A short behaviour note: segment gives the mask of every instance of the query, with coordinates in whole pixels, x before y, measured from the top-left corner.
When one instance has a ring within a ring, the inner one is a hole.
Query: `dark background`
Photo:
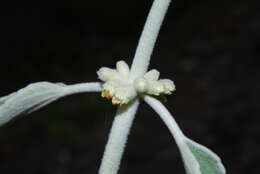
[[[195,0],[177,0],[170,7],[155,48],[150,67],[160,70],[162,77],[174,79],[178,90],[173,95],[169,96],[166,104],[187,136],[210,148],[220,155],[227,169],[227,174],[243,174],[260,173],[260,152],[259,148],[260,142],[259,102],[260,94],[259,68],[260,42],[260,16],[258,0]],[[89,1],[85,0],[63,1],[52,1],[48,0],[35,2],[19,1],[9,1],[1,4],[0,29],[0,52],[1,62],[0,75],[1,79],[0,94],[2,96],[21,88],[30,83],[40,81],[63,82],[70,84],[81,82],[97,81],[96,71],[102,66],[114,67],[117,60],[123,59],[130,63],[134,54],[135,48],[152,0],[133,0]],[[115,113],[116,108],[98,94],[91,93],[66,97],[38,111],[27,116],[20,117],[0,128],[0,174],[93,174],[97,173],[109,130]],[[137,115],[121,167],[119,174],[164,173],[173,173],[184,174],[181,158],[174,141],[166,127],[155,113],[143,103]]]

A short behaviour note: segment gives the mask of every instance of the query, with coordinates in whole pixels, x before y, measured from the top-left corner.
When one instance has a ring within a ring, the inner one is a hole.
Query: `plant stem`
[[[131,68],[130,79],[133,80],[144,75],[148,68],[150,62],[150,58],[157,38],[160,28],[167,10],[171,0],[154,0],[154,1],[148,16],[144,27],[137,47],[133,62]]]
[[[80,93],[89,92],[100,92],[102,90],[101,85],[101,83],[99,82],[91,82],[87,83],[80,83],[66,86],[65,89],[68,94]]]
[[[129,134],[130,128],[133,122],[135,115],[136,112],[139,105],[139,101],[140,100],[136,99],[135,100],[125,105],[119,107],[111,129],[110,132],[107,144],[106,145],[101,164],[99,171],[99,174],[116,174],[119,168],[121,160],[127,140]]]
[[[183,143],[182,142],[182,141],[185,137],[183,133],[180,128],[176,122],[174,118],[162,103],[158,100],[152,97],[148,96],[144,96],[144,101],[154,109],[154,110],[160,117],[166,125],[170,131],[174,138],[177,144]]]

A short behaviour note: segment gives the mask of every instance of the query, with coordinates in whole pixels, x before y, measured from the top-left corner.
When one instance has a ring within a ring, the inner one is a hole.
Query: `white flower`
[[[144,77],[136,79],[134,85],[135,85],[135,89],[139,92],[152,95],[156,95],[157,96],[163,94],[172,94],[172,92],[176,89],[173,81],[169,79],[159,79],[160,72],[155,69],[148,71],[144,76]]]
[[[105,67],[100,68],[97,72],[99,79],[105,83],[102,86],[102,96],[108,99],[112,99],[112,104],[116,105],[120,105],[125,104],[132,100],[139,94],[144,94],[155,95],[157,96],[163,94],[171,94],[175,90],[175,86],[172,80],[166,79],[159,79],[159,75],[160,75],[159,71],[154,69],[148,72],[142,77],[138,78],[133,81],[129,78],[130,73],[129,66],[122,60],[117,62],[116,69],[113,69]]]
[[[116,69],[113,69],[105,67],[100,68],[97,72],[99,79],[103,81],[104,83],[102,86],[102,97],[105,97],[109,99],[112,99],[112,104],[117,105],[119,105],[127,103],[131,100],[137,96],[136,90],[135,89],[133,85],[129,80],[129,73],[130,71],[128,65],[123,61],[118,61],[116,65]]]

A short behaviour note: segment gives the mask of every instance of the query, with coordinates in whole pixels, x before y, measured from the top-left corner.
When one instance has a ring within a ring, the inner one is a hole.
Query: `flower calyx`
[[[175,90],[175,86],[172,80],[166,79],[159,79],[159,75],[160,75],[159,71],[155,70],[151,70],[146,73],[143,77],[138,78],[134,80],[130,80],[129,75],[130,77],[130,71],[129,67],[125,62],[121,60],[116,63],[116,69],[113,69],[105,67],[100,68],[97,72],[99,79],[103,81],[102,90],[101,96],[112,100],[112,105],[121,105],[127,103],[133,99],[139,94],[144,94],[155,95],[157,96],[163,94],[171,94]]]

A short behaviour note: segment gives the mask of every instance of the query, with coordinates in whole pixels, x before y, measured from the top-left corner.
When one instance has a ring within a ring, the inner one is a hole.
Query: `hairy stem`
[[[65,91],[66,90],[68,94],[80,93],[89,92],[100,92],[102,90],[101,87],[101,83],[99,82],[90,82],[88,83],[80,83],[72,85],[69,85],[65,87]]]
[[[137,47],[133,62],[131,68],[131,72],[130,76],[131,80],[133,80],[143,75],[144,75],[147,70],[149,65],[150,59],[156,40],[162,23],[167,10],[171,0],[154,0],[154,1],[148,16],[144,27]]]
[[[174,138],[177,144],[179,144],[183,139],[185,137],[180,128],[176,122],[174,118],[162,103],[158,100],[152,97],[148,96],[145,96],[143,97],[145,102],[152,107],[152,108],[160,117],[166,125],[170,131]]]
[[[129,134],[130,128],[133,122],[139,103],[138,99],[133,100],[135,101],[130,102],[130,103],[119,107],[111,129],[110,132],[109,137],[102,160],[101,165],[99,170],[99,174],[116,174],[119,168],[121,160],[127,140]]]

